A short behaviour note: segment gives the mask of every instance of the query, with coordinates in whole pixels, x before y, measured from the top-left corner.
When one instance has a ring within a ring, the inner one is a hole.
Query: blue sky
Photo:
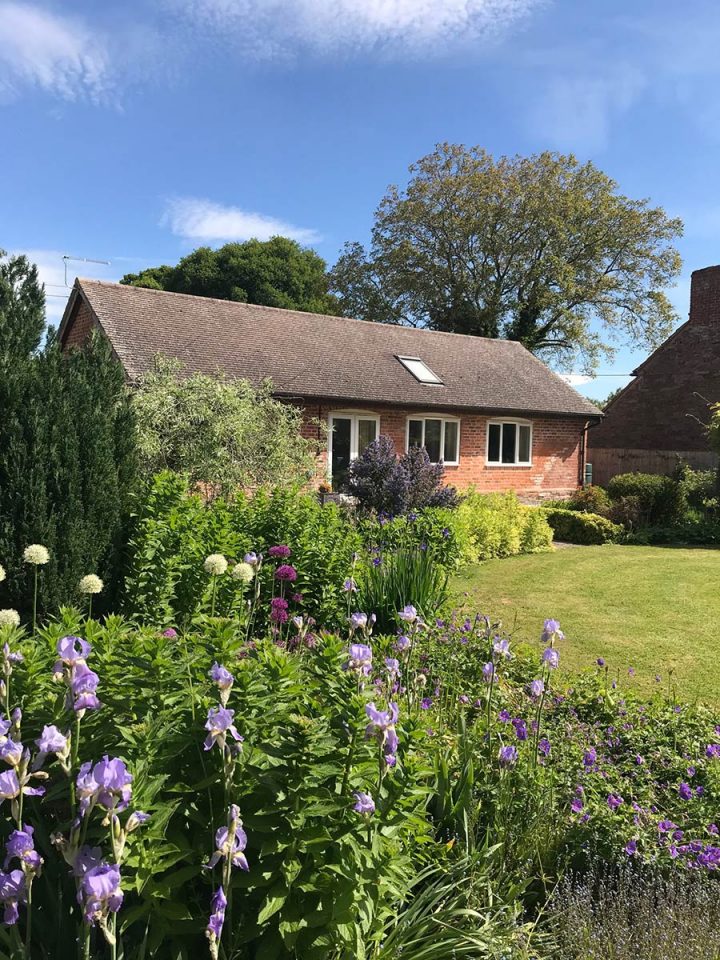
[[[690,271],[719,261],[720,61],[720,6],[704,0],[583,0],[158,0],[31,2],[0,0],[0,246],[34,256],[48,285],[50,317],[57,320],[65,299],[62,254],[109,260],[109,265],[70,263],[70,274],[116,278],[145,265],[175,261],[196,246],[281,232],[313,245],[331,264],[345,240],[367,241],[374,210],[389,183],[404,183],[408,165],[444,140],[480,145],[499,155],[556,149],[595,161],[632,197],[648,197],[685,221],[683,278],[670,294],[682,321],[687,315]],[[582,392],[605,397],[645,355],[625,347]]]

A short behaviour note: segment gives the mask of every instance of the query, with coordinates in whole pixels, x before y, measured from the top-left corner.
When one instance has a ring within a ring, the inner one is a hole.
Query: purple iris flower
[[[222,705],[225,706],[229,697],[231,689],[234,683],[234,676],[222,665],[214,662],[209,672],[209,676],[218,686]]]
[[[500,748],[498,755],[500,764],[504,766],[509,766],[514,764],[517,760],[518,756],[518,752],[516,747],[511,745],[505,745]]]
[[[102,851],[100,847],[91,847],[88,845],[84,845],[79,848],[73,863],[73,873],[75,877],[81,878],[92,869],[100,865],[102,861]]]
[[[493,652],[495,656],[504,658],[506,659],[510,657],[509,642],[507,638],[496,638],[493,644]]]
[[[13,768],[0,774],[0,803],[6,799],[14,799],[20,794],[20,786],[17,775]]]
[[[70,690],[74,699],[72,706],[75,712],[88,709],[93,710],[100,708],[101,704],[96,695],[99,678],[95,672],[89,669],[84,662],[78,662],[74,668],[70,686]]]
[[[385,657],[385,665],[388,672],[391,676],[395,676],[399,673],[400,669],[400,665],[399,661],[395,658]]]
[[[55,725],[45,725],[40,736],[35,742],[40,753],[43,757],[49,754],[60,755],[65,755],[68,750],[68,740],[66,736],[62,734]]]
[[[375,812],[375,804],[372,796],[367,793],[361,792],[355,792],[354,795],[356,802],[353,808],[358,814],[369,816]]]
[[[57,652],[62,663],[71,667],[82,661],[86,660],[91,651],[91,646],[88,642],[81,638],[73,636],[67,636],[60,639],[57,644]]]
[[[4,867],[6,871],[12,859],[19,859],[32,873],[37,873],[42,865],[43,861],[39,854],[35,851],[33,834],[34,830],[32,826],[26,825],[24,829],[12,831],[6,843],[6,854]]]
[[[258,556],[256,552],[252,551],[245,554],[243,560],[246,563],[252,566],[256,566],[258,562]]]
[[[532,681],[529,685],[529,694],[533,699],[537,699],[543,694],[545,687],[544,683],[542,679],[537,679]]]
[[[236,805],[232,805],[229,810],[228,825],[220,828],[216,831],[215,838],[216,848],[207,866],[210,870],[222,859],[230,859],[232,866],[248,871],[250,866],[244,853],[247,843],[247,836],[239,816],[239,810]]]
[[[399,710],[397,704],[391,702],[387,711],[378,710],[374,703],[368,703],[365,708],[369,722],[366,728],[366,738],[376,737],[381,744],[385,757],[386,762],[390,767],[395,764],[398,741],[395,725],[399,716]]]
[[[411,643],[410,638],[404,635],[399,635],[395,643],[395,647],[396,651],[400,652],[404,652],[410,647]]]
[[[214,895],[211,902],[211,914],[208,921],[207,930],[211,943],[219,941],[221,937],[225,918],[225,912],[227,905],[227,900],[222,886],[220,886]]]
[[[228,733],[237,743],[242,743],[244,739],[238,732],[234,723],[234,711],[222,706],[209,709],[205,729],[209,731],[204,743],[204,750],[210,750],[217,743],[221,750],[226,746]]]
[[[622,797],[616,794],[610,793],[607,798],[607,804],[609,808],[613,811],[617,810],[618,808],[624,801]]]
[[[131,784],[133,779],[124,762],[117,758],[110,758],[106,755],[102,760],[94,764],[88,762],[81,765],[76,780],[76,789],[80,802],[80,812],[82,817],[96,802],[109,811],[121,811],[127,808],[132,795]]]
[[[292,565],[284,564],[277,567],[274,575],[276,579],[288,582],[294,582],[297,578],[297,570]]]
[[[85,922],[93,926],[97,921],[104,920],[110,912],[118,913],[123,901],[123,893],[120,886],[121,882],[120,871],[117,865],[102,863],[90,869],[83,875],[78,893],[78,902],[82,904]]]
[[[485,682],[490,683],[494,676],[495,672],[495,667],[493,661],[488,661],[483,665],[482,670],[482,675]]]
[[[560,628],[560,622],[554,619],[545,619],[544,624],[541,640],[545,642],[551,641],[554,637],[561,640],[564,639],[564,635]]]
[[[398,611],[398,617],[403,621],[409,623],[413,623],[418,619],[417,610],[412,604],[408,604],[400,611]]]
[[[355,631],[366,628],[368,623],[368,617],[366,613],[357,610],[356,612],[352,613],[349,619],[350,626],[352,631]]]
[[[345,579],[343,586],[343,590],[347,593],[357,593],[358,589],[356,581],[351,577]]]
[[[17,767],[23,758],[24,748],[22,744],[10,739],[5,739],[0,745],[0,758],[13,767]]]
[[[350,644],[349,659],[346,665],[346,669],[366,676],[371,672],[372,666],[372,650],[370,646],[366,644],[356,643]]]
[[[691,786],[685,782],[682,782],[678,788],[678,794],[680,798],[687,801],[691,799],[693,795],[693,791]]]
[[[26,889],[25,876],[22,870],[15,869],[7,873],[0,873],[0,901],[4,907],[3,923],[8,926],[13,925],[17,922],[19,915],[18,904],[26,902]]]
[[[269,548],[268,552],[269,556],[278,559],[286,559],[290,557],[291,551],[287,545],[276,545]]]
[[[559,654],[557,650],[551,647],[547,647],[542,654],[542,661],[547,664],[549,669],[556,669],[559,664]]]

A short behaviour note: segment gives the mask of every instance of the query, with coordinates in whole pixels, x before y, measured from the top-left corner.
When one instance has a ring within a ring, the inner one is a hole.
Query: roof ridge
[[[221,298],[163,290],[106,280],[77,277],[75,281],[81,285],[91,284],[108,287],[117,287],[130,290],[139,290],[156,295],[173,297],[240,306],[254,310],[267,310],[339,321],[370,325],[375,328],[386,327],[445,337],[461,338],[488,343],[518,346],[524,350],[528,350],[518,341],[445,331],[434,330],[427,328],[410,326],[402,324],[393,324],[357,318],[299,310],[295,308],[280,307],[229,300]]]

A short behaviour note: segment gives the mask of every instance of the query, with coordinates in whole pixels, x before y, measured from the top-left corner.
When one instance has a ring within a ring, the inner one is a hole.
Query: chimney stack
[[[691,276],[690,306],[689,319],[692,324],[708,326],[720,325],[720,266],[711,266],[693,272]]]

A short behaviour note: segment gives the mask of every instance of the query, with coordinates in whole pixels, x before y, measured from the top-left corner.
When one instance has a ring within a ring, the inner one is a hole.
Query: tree
[[[153,369],[140,378],[133,395],[133,404],[137,425],[138,449],[143,473],[149,477],[165,469],[188,475],[193,484],[203,486],[208,493],[227,493],[238,487],[255,487],[266,484],[277,486],[307,482],[316,472],[319,443],[301,436],[302,414],[298,407],[280,402],[272,397],[269,383],[257,390],[246,381],[202,374],[184,375],[182,363],[158,356]]]
[[[0,248],[0,359],[11,362],[19,358],[26,358],[39,347],[45,327],[45,298],[43,288],[39,281],[37,267],[24,256],[9,256]]]
[[[328,293],[328,279],[325,262],[318,254],[290,239],[278,236],[266,241],[252,240],[242,243],[229,243],[216,250],[202,246],[182,259],[176,266],[158,266],[124,276],[121,281],[125,284],[216,298],[319,313],[337,314],[337,300]]]
[[[668,336],[676,317],[663,290],[679,273],[681,262],[673,243],[682,231],[682,223],[642,200],[634,200],[619,194],[616,183],[591,163],[580,164],[574,157],[545,152],[537,156],[495,159],[481,148],[444,144],[409,168],[412,175],[404,192],[391,186],[376,212],[369,252],[357,243],[347,245],[331,273],[331,288],[337,292],[342,313],[360,318],[494,338],[517,339],[531,350],[568,367],[579,361],[590,372],[601,357],[613,355],[607,336],[653,348]]]

